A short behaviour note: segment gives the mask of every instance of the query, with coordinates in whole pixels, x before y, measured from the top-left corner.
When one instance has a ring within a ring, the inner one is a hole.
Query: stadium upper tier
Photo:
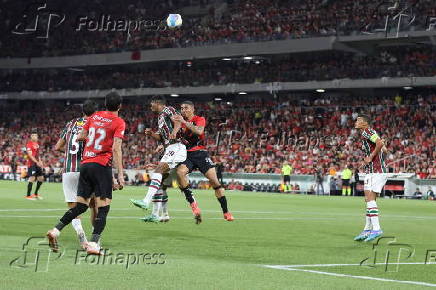
[[[279,100],[257,97],[242,97],[232,102],[196,102],[197,113],[207,118],[207,146],[215,160],[223,163],[227,172],[278,173],[284,160],[290,160],[296,174],[312,174],[317,166],[327,172],[330,167],[342,168],[347,163],[356,168],[360,166],[362,161],[362,154],[358,133],[354,128],[354,122],[358,113],[365,112],[374,119],[374,127],[387,142],[389,151],[386,159],[389,167],[394,168],[394,172],[409,172],[418,174],[422,178],[436,178],[436,141],[435,137],[436,117],[436,95],[432,93],[422,94],[406,93],[401,96],[387,97],[381,95],[362,97],[355,96],[327,97],[301,97],[281,96]],[[32,129],[37,128],[40,135],[42,156],[48,166],[59,167],[63,160],[62,154],[52,151],[63,125],[75,116],[79,116],[79,112],[65,111],[65,101],[22,101],[13,103],[9,101],[0,103],[0,163],[8,163],[14,152],[22,165],[25,161],[25,143]],[[147,102],[139,99],[125,100],[121,114],[126,121],[126,138],[124,147],[124,163],[127,168],[146,168],[147,164],[158,161],[158,156],[152,153],[158,144],[143,134],[145,127],[156,127],[155,117],[148,108]]]
[[[5,0],[2,4],[0,25],[1,41],[0,57],[27,57],[90,54],[163,48],[185,47],[232,43],[278,40],[319,36],[368,34],[381,31],[395,32],[399,26],[401,31],[425,30],[436,25],[436,1],[427,0],[376,1],[368,0],[271,0],[227,1],[212,0],[196,1],[128,0],[124,1],[109,0],[74,1],[47,1],[46,7],[40,10],[37,26],[35,24],[38,7],[29,6],[25,1]],[[178,12],[194,3],[201,3],[208,8],[206,13],[199,15],[183,15],[183,26],[179,29],[172,30],[159,23],[170,13]],[[122,24],[143,20],[141,32],[133,23],[129,33],[120,26],[119,31],[112,31],[112,23],[107,19],[120,20]],[[50,15],[51,26],[47,26]]]
[[[223,85],[231,83],[245,84],[277,82],[290,82],[319,81],[339,79],[365,79],[387,77],[428,77],[436,75],[436,51],[428,46],[413,46],[411,47],[391,47],[378,49],[370,56],[357,55],[352,53],[336,51],[331,51],[314,54],[302,54],[282,55],[245,60],[241,58],[230,61],[217,60],[201,61],[163,62],[153,64],[116,66],[94,67],[84,67],[80,69],[73,69],[17,70],[13,71],[3,70],[0,74],[4,81],[0,83],[0,91],[7,92],[36,91],[88,90],[99,89],[190,87],[217,85]]]

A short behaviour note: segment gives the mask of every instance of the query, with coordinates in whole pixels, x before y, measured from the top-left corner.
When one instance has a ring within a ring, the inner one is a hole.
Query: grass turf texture
[[[353,238],[363,227],[364,202],[361,197],[323,197],[240,192],[227,192],[229,207],[236,219],[233,223],[223,220],[219,205],[212,191],[196,191],[196,196],[203,213],[203,224],[195,225],[189,208],[179,191],[173,189],[169,191],[169,205],[171,220],[168,224],[147,224],[139,220],[146,213],[130,204],[129,198],[143,198],[146,187],[127,187],[121,192],[114,192],[114,198],[101,245],[114,253],[126,254],[131,253],[165,253],[165,264],[157,265],[135,264],[126,269],[125,261],[121,264],[92,265],[81,260],[81,265],[74,264],[78,243],[71,225],[64,229],[60,238],[60,244],[66,252],[60,259],[51,258],[47,272],[35,272],[34,267],[22,268],[9,266],[12,260],[23,255],[22,246],[28,237],[44,235],[58,220],[65,211],[61,184],[43,184],[40,192],[45,200],[31,201],[23,199],[27,183],[1,181],[0,186],[0,273],[1,278],[0,289],[68,289],[72,288],[99,289],[325,289],[417,289],[429,287],[402,283],[330,276],[314,273],[267,268],[262,265],[333,264],[357,264],[365,258],[373,256],[372,243],[353,242]],[[425,201],[380,199],[378,203],[381,216],[381,224],[386,236],[396,236],[397,242],[409,244],[415,248],[415,255],[407,260],[402,258],[400,262],[424,262],[427,250],[436,249],[436,233],[433,226],[436,221],[436,203]],[[414,281],[436,284],[436,265],[400,265],[397,272],[384,272],[384,266],[368,267],[359,266],[305,267],[301,269],[388,279]],[[83,220],[84,227],[90,237],[89,213],[85,213]],[[380,250],[379,255],[384,255],[384,251]]]

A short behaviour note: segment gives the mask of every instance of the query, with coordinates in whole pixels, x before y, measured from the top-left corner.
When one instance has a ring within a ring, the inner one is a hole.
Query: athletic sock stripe
[[[152,182],[154,181],[159,183],[162,182],[158,179],[151,179],[151,183]]]
[[[152,185],[148,186],[157,190],[159,189],[159,187]]]

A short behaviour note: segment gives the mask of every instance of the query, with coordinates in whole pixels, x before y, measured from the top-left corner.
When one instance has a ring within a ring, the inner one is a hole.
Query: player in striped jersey
[[[143,200],[137,200],[131,199],[131,202],[136,206],[143,209],[148,209],[153,196],[157,193],[161,186],[163,175],[167,173],[171,170],[177,167],[180,163],[185,161],[187,155],[186,146],[181,141],[182,137],[180,133],[181,126],[181,122],[173,119],[177,112],[173,107],[166,105],[166,100],[162,97],[155,97],[150,101],[151,109],[154,113],[158,113],[158,132],[154,132],[148,127],[144,133],[158,141],[162,142],[165,147],[164,154],[155,170],[150,176],[151,182],[147,194]],[[147,217],[143,219],[148,219],[151,217]]]
[[[376,201],[377,196],[383,188],[387,179],[387,169],[384,155],[387,150],[384,144],[384,140],[382,140],[375,130],[370,127],[370,120],[368,116],[364,115],[359,115],[355,123],[355,128],[361,130],[362,148],[365,154],[364,165],[366,173],[364,181],[364,190],[366,206],[366,222],[364,230],[358,235],[353,240],[369,242],[379,237],[383,234],[383,232],[380,227],[378,209]]]
[[[90,100],[84,102],[82,107],[83,117],[72,119],[74,120],[69,121],[61,133],[59,140],[55,146],[55,150],[61,151],[65,151],[64,159],[65,158],[63,169],[62,181],[65,200],[69,208],[73,208],[76,205],[78,184],[80,173],[80,164],[82,159],[82,155],[84,147],[84,142],[77,139],[86,122],[86,118],[92,115],[96,109],[96,104]],[[80,216],[72,220],[72,225],[76,232],[81,245],[85,250],[87,243],[86,236],[81,224]],[[91,212],[91,221],[93,221],[96,214],[95,208]]]

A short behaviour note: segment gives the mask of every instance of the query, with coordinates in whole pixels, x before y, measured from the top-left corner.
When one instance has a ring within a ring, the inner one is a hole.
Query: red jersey
[[[115,137],[124,139],[125,123],[123,119],[107,111],[100,111],[95,113],[87,119],[83,129],[88,131],[88,133],[81,163],[97,163],[106,166],[110,166],[112,159],[112,150],[114,139]]]
[[[39,145],[37,142],[29,141],[28,141],[26,145],[26,150],[32,152],[32,156],[36,159],[38,160],[39,154]],[[35,164],[29,157],[27,161],[27,166],[30,167]]]
[[[187,128],[186,128],[185,124],[182,124],[182,131],[184,143],[186,147],[189,152],[201,150],[205,150],[206,149],[205,144],[205,136],[204,131],[201,135],[197,135]],[[191,122],[196,126],[206,127],[206,121],[204,117],[197,116],[195,115],[192,119],[187,122]]]

